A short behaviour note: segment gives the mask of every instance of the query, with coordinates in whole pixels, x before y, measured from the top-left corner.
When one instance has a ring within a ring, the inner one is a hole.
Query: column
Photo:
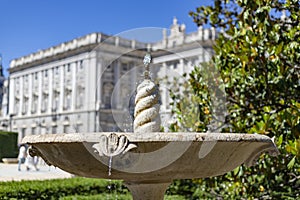
[[[29,89],[28,94],[29,95],[28,102],[28,115],[29,115],[33,114],[31,113],[33,100],[32,96],[33,98],[33,93],[32,89],[33,85],[32,83],[33,79],[32,76],[33,78],[33,73],[32,73],[28,75],[28,91]]]
[[[113,94],[112,99],[113,97],[113,103],[112,108],[121,108],[120,99],[120,85],[119,81],[120,77],[121,63],[117,60],[118,61],[114,62],[114,87]]]
[[[96,100],[97,102],[97,109],[96,107],[97,111],[101,106],[102,102],[102,95],[103,91],[101,78],[103,74],[103,60],[98,60],[97,65],[97,69],[96,84],[97,92],[96,90],[97,96]]]
[[[187,73],[187,78],[191,77],[189,75],[189,73],[193,70],[194,66],[192,65],[192,61],[189,59],[187,63],[187,67],[185,68],[189,71],[185,72]]]
[[[65,77],[64,72],[64,65],[60,66],[59,69],[60,83],[59,88],[60,86],[59,106],[57,109],[60,113],[61,112],[63,111],[64,103],[64,77],[65,79],[64,75]]]
[[[185,73],[184,64],[184,60],[182,58],[179,60],[178,69],[180,70],[178,70],[181,76],[182,74],[183,76],[184,71]]]
[[[166,83],[168,80],[168,76],[165,80],[164,76],[165,78],[167,74],[167,67],[166,62],[163,62],[162,64],[162,68],[160,72],[161,73],[161,77],[159,78],[164,78],[163,82],[165,82],[165,84],[162,84],[161,91],[162,110],[164,113],[168,108],[168,88],[171,86]]]
[[[90,53],[90,56],[88,60],[86,60],[86,65],[84,68],[87,72],[86,71],[87,77],[86,76],[85,81],[86,79],[85,84],[86,82],[85,89],[86,87],[85,92],[86,93],[85,98],[86,102],[85,103],[86,107],[87,105],[86,109],[91,110],[95,109],[95,104],[96,104],[95,100],[96,84],[97,83],[96,78],[97,74],[96,73],[96,52],[92,52],[94,53]]]
[[[87,76],[85,79],[86,86],[85,93],[86,93],[85,98],[85,109],[88,110],[88,114],[86,119],[87,127],[87,131],[92,132],[96,131],[96,124],[94,123],[96,120],[95,116],[96,96],[96,82],[97,84],[96,78],[97,74],[96,73],[96,65],[97,61],[96,57],[96,53],[95,51],[89,54],[89,58],[87,61],[87,65],[85,66],[85,70],[87,70]]]
[[[46,112],[48,113],[52,113],[53,96],[53,84],[54,86],[53,79],[54,68],[55,69],[54,67],[53,69],[49,69],[48,71],[49,81],[49,88],[48,103],[48,108]]]
[[[9,110],[8,112],[10,116],[12,114],[15,113],[15,80],[14,78],[10,78],[9,81]]]
[[[42,74],[40,70],[38,73],[38,100],[37,113],[38,115],[41,114],[42,102],[43,98],[42,100],[43,96],[42,91]]]
[[[24,80],[23,76],[20,76],[19,80],[19,84],[20,88],[19,87],[20,95],[19,109],[19,113],[17,114],[22,115],[23,115],[23,108],[24,110],[23,106],[24,96],[24,91],[23,91],[24,89],[23,84],[24,86],[23,82],[23,78]]]
[[[210,30],[208,29],[204,29],[203,36],[204,41],[205,40],[209,40],[210,38],[209,39]]]
[[[71,99],[71,111],[74,111],[76,107],[76,97],[78,94],[77,95],[76,79],[76,75],[77,67],[78,63],[76,62],[75,62],[71,64],[71,74],[72,72],[71,79],[72,83],[71,84],[71,96],[72,94]]]
[[[163,46],[161,47],[166,48],[167,48],[167,38],[168,40],[167,35],[167,30],[165,27],[162,32],[163,36],[162,44]]]
[[[131,72],[130,77],[132,78],[131,91],[135,91],[136,87],[137,79],[137,72],[136,68],[137,69],[134,64],[134,63],[131,62],[130,65],[130,70]]]
[[[196,59],[196,61],[195,61],[194,65],[198,66],[200,63],[204,62],[205,51],[204,50],[202,46],[200,49],[198,60],[198,64]],[[200,68],[202,67],[200,66],[199,66]]]
[[[203,40],[203,28],[201,25],[198,29],[198,36],[200,40]]]
[[[204,62],[209,62],[210,61],[212,56],[211,52],[209,48],[205,49],[204,50],[204,56],[203,54],[204,58]]]
[[[214,40],[216,39],[216,31],[214,27],[211,27],[211,39]]]
[[[102,99],[103,93],[102,79],[103,71],[103,67],[101,66],[105,65],[103,59],[99,59],[97,60],[96,75],[96,115],[95,119],[96,118],[95,122],[96,126],[96,131],[102,131],[100,123],[100,108],[101,108],[103,103]]]

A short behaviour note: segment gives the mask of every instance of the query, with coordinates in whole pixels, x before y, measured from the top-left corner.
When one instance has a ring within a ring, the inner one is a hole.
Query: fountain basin
[[[277,155],[278,151],[272,140],[268,136],[253,134],[203,133],[151,133],[143,134],[102,132],[104,133],[84,133],[45,135],[38,135],[26,136],[22,141],[32,145],[31,154],[37,155],[43,158],[49,165],[53,165],[73,174],[80,176],[96,178],[117,179],[121,179],[130,182],[168,182],[174,179],[180,179],[203,178],[221,175],[234,169],[238,166],[244,164],[248,166],[255,164],[255,159],[265,151],[272,155]]]
[[[232,170],[243,163],[249,166],[255,164],[256,160],[262,153],[267,152],[275,157],[279,153],[273,141],[268,137],[263,135],[249,134],[199,133],[117,133],[104,132],[100,133],[80,133],[68,134],[36,135],[26,136],[22,141],[31,145],[30,154],[42,157],[49,165],[53,165],[73,174],[84,177],[114,179],[120,179],[125,181],[125,184],[131,192],[134,200],[155,200],[164,199],[164,194],[170,183],[175,179],[180,179],[203,178],[221,175]]]

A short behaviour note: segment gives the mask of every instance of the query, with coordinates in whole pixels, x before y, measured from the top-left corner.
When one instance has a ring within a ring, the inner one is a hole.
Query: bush
[[[205,65],[194,69],[189,76],[189,86],[192,95],[173,95],[173,102],[176,102],[174,111],[178,116],[178,123],[174,123],[172,127],[174,131],[179,130],[182,126],[199,131],[208,131],[214,121],[218,122],[216,128],[221,132],[263,134],[275,139],[275,143],[281,154],[276,158],[261,154],[255,166],[246,168],[242,166],[222,176],[204,179],[193,180],[193,182],[180,182],[177,187],[185,189],[186,183],[190,184],[190,191],[194,191],[193,199],[203,198],[208,199],[241,199],[296,199],[300,199],[300,69],[299,64],[300,56],[300,10],[299,1],[295,0],[278,1],[246,0],[215,0],[213,5],[200,7],[190,13],[197,25],[202,26],[210,25],[217,30],[222,30],[218,35],[214,46],[215,54],[212,59],[212,64],[209,70],[205,70]],[[223,115],[218,115],[218,105],[212,101],[212,96],[217,100],[224,95],[224,103],[225,107]],[[198,115],[191,115],[193,110],[184,106],[186,102],[198,103]],[[283,10],[287,15],[279,16]],[[195,119],[191,126],[190,119]],[[219,91],[222,91],[223,95],[219,95]]]
[[[85,178],[77,177],[76,178],[66,179],[59,179],[39,181],[40,180],[32,181],[22,181],[18,182],[14,181],[6,182],[0,182],[0,200],[25,199],[48,199],[73,200],[102,199],[106,199],[110,200],[117,199],[128,200],[133,198],[130,193],[126,187],[122,185],[122,181],[114,181],[102,179]],[[167,200],[182,200],[187,199],[188,196],[183,192],[176,190],[176,186],[172,186],[172,184],[167,192],[164,199]],[[185,194],[183,195],[177,195],[179,194]]]
[[[109,194],[105,193],[107,194],[92,195],[88,196],[77,195],[73,196],[69,196],[60,198],[60,200],[99,200],[99,199],[114,200],[118,199],[125,200],[132,200],[132,198],[131,194]]]
[[[2,158],[8,157],[6,158],[16,158],[18,154],[18,147],[17,145],[18,133],[14,132],[0,132],[0,160],[1,162]]]
[[[111,191],[115,191],[119,194],[127,194],[128,190],[123,186],[121,185],[121,181],[112,181],[100,179],[81,178],[77,177],[76,178],[66,179],[59,179],[39,181],[23,181],[17,182],[13,181],[9,182],[0,182],[0,200],[11,199],[57,199],[68,196],[77,195],[89,196],[104,193],[110,193]]]

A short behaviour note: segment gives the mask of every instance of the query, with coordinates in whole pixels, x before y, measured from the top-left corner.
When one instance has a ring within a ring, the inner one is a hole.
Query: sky
[[[202,5],[212,4],[213,0],[153,0],[149,1],[135,0],[112,0],[106,1],[102,0],[0,0],[0,53],[2,56],[2,61],[5,76],[7,77],[9,64],[12,59],[18,58],[35,52],[42,49],[46,49],[64,42],[95,32],[100,32],[111,35],[115,35],[128,31],[145,27],[170,28],[173,18],[176,17],[179,24],[185,23],[187,33],[196,31],[197,27],[190,16],[188,15],[189,11],[195,11],[196,8]]]

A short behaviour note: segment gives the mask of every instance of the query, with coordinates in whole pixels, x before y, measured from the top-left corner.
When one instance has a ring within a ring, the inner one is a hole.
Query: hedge
[[[107,194],[103,194],[88,196],[83,196],[79,195],[73,196],[63,197],[59,199],[61,200],[103,200],[101,199],[110,200],[132,200],[132,198],[131,194],[109,194],[105,193]],[[187,199],[183,196],[175,195],[165,195],[164,198],[164,200],[185,200]]]
[[[46,200],[51,199],[69,200],[73,199],[80,200],[106,199],[110,200],[119,199],[126,200],[133,199],[130,193],[126,187],[122,185],[122,181],[118,181],[112,180],[75,177],[75,178],[63,179],[42,180],[26,181],[18,181],[0,182],[0,200],[27,200],[35,199]],[[172,190],[174,191],[167,190],[164,200],[182,200],[186,199],[186,195],[177,195],[178,191]]]
[[[70,196],[75,195],[80,195],[87,196],[105,193],[110,193],[111,191],[115,191],[119,194],[125,194],[129,192],[123,185],[122,187],[121,181],[112,181],[100,179],[95,179],[85,178],[75,177],[77,178],[65,179],[58,179],[39,181],[22,181],[18,182],[16,181],[4,182],[0,182],[0,200],[23,199],[58,199],[62,197]]]
[[[18,154],[18,144],[17,146],[18,133],[14,132],[1,132],[0,130],[0,160],[1,162],[2,158],[16,158]]]

